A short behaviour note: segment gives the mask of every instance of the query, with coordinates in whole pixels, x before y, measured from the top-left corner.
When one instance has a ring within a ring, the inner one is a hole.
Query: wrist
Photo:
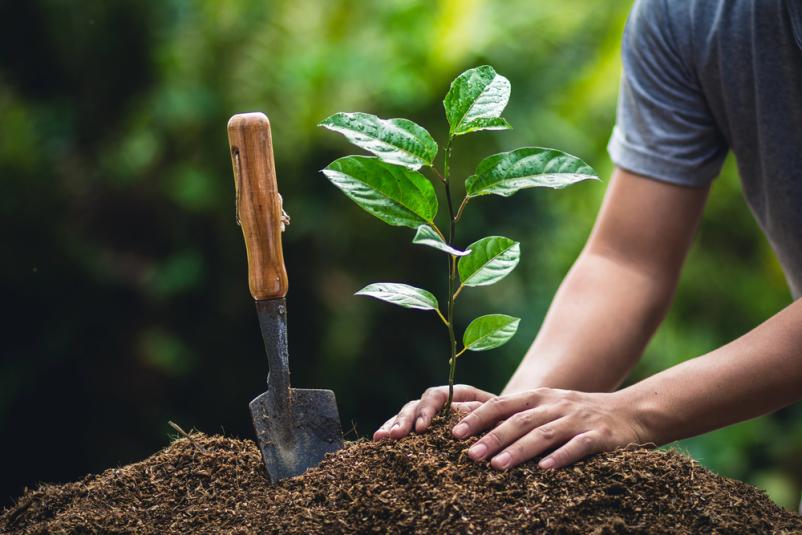
[[[663,405],[659,392],[652,388],[643,388],[643,384],[640,383],[612,393],[618,401],[619,410],[626,414],[628,419],[632,424],[638,437],[639,443],[644,444],[653,444],[660,446],[676,439],[670,431],[674,425],[670,423],[669,413]]]

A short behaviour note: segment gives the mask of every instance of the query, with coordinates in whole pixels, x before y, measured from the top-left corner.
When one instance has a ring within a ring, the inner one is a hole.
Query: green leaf
[[[481,130],[502,130],[511,129],[512,127],[506,119],[502,118],[488,118],[486,119],[477,119],[465,125],[464,129],[459,135]]]
[[[415,170],[424,165],[431,166],[438,151],[438,147],[434,139],[425,129],[413,122],[403,118],[383,119],[371,114],[355,112],[357,113],[337,113],[322,121],[319,125],[330,130],[341,133],[354,144],[374,154],[386,162],[403,166]]]
[[[491,66],[486,65],[468,70],[459,75],[452,83],[444,101],[445,112],[450,126],[449,135],[453,136],[465,134],[477,130],[493,130],[511,128],[508,122],[500,117],[509,99],[511,89],[509,80],[502,76],[497,74]]]
[[[521,319],[512,316],[501,314],[491,314],[478,317],[471,322],[466,329],[463,336],[463,344],[466,349],[473,351],[483,351],[496,348],[504,344],[513,337],[517,330]]]
[[[427,310],[438,310],[438,303],[436,297],[428,291],[404,284],[396,283],[375,283],[369,285],[355,293],[355,295],[363,295],[372,297],[407,308]]]
[[[357,204],[372,215],[393,226],[404,226],[415,228],[423,224],[432,224],[438,208],[438,202],[434,188],[430,181],[419,173],[406,168],[384,162],[375,157],[357,156],[347,156],[332,162],[322,171],[327,178]]]
[[[416,235],[413,239],[413,243],[424,245],[443,251],[455,256],[464,256],[470,253],[470,250],[464,251],[451,247],[437,234],[433,228],[428,225],[422,225],[418,227]]]
[[[521,189],[536,187],[546,187],[558,189],[585,180],[599,180],[596,172],[579,158],[554,149],[535,147],[525,147],[508,152],[492,155],[480,162],[475,173],[466,180],[466,190],[468,197],[474,197],[492,194],[508,197]]]
[[[520,254],[520,246],[519,242],[501,236],[491,236],[479,240],[469,246],[470,254],[459,259],[458,268],[462,284],[470,287],[490,285],[502,279],[514,269],[519,262]]]

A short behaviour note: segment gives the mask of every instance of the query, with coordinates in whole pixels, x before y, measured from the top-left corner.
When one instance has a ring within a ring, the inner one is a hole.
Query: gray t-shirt
[[[691,187],[707,186],[718,174],[728,149],[735,153],[746,200],[779,258],[794,297],[802,297],[802,0],[637,0],[625,29],[622,50],[624,72],[620,90],[617,120],[608,148],[612,161],[620,167],[654,179]]]

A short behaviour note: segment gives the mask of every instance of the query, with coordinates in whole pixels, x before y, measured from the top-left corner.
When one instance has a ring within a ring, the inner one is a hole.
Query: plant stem
[[[446,180],[443,176],[437,169],[437,168],[432,165],[432,167],[431,168],[434,173],[439,179],[440,181],[445,183],[447,181]]]
[[[449,273],[447,319],[447,323],[449,334],[450,347],[449,370],[449,390],[448,399],[444,409],[446,415],[450,412],[453,395],[453,389],[455,377],[456,359],[456,342],[453,323],[453,312],[455,296],[456,257],[449,254]],[[451,152],[453,137],[449,137],[444,154],[444,173],[443,180],[449,213],[449,226],[448,245],[453,247],[456,234],[456,221],[449,180]]]
[[[457,213],[455,217],[455,222],[458,222],[461,218],[464,210],[468,203],[470,199],[471,198],[466,195],[462,202],[461,203],[457,211]]]
[[[445,243],[446,239],[445,237],[440,230],[436,225],[432,224],[431,227]]]
[[[454,293],[453,295],[453,299],[455,302],[457,298],[461,292],[464,287],[464,284],[461,284]]]

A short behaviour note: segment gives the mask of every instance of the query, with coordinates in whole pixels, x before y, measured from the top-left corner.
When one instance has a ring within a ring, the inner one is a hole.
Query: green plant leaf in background
[[[511,87],[509,80],[499,74],[490,66],[484,65],[466,71],[459,75],[452,83],[443,103],[445,108],[446,116],[450,126],[449,135],[454,136],[465,134],[477,130],[495,130],[512,128],[508,122],[500,116],[506,106],[510,96]]]
[[[416,229],[423,224],[432,224],[438,208],[438,202],[434,188],[430,181],[419,173],[403,167],[384,162],[375,157],[357,156],[347,156],[334,161],[321,171],[327,178],[357,204],[372,215],[393,226],[405,226]]]
[[[401,118],[383,119],[371,114],[355,112],[356,113],[337,113],[324,120],[318,125],[342,134],[354,144],[374,154],[384,161],[416,170],[425,165],[431,166],[436,156],[438,149],[437,143],[424,128],[409,120]]]
[[[449,246],[437,232],[430,225],[422,225],[418,227],[415,237],[413,239],[413,243],[417,244],[426,245],[455,256],[464,256],[470,253],[470,250],[463,251]]]
[[[404,284],[396,283],[376,283],[366,286],[354,294],[368,296],[404,307],[425,310],[438,310],[438,303],[436,297],[428,291]]]
[[[471,322],[466,329],[463,336],[463,344],[466,349],[472,351],[483,351],[493,349],[505,344],[508,340],[512,338],[517,331],[521,319],[512,316],[501,314],[491,314],[478,317]]]
[[[470,254],[459,258],[458,268],[462,285],[472,287],[490,285],[502,279],[514,269],[519,262],[520,254],[520,246],[519,242],[501,236],[492,236],[478,240],[469,246]]]
[[[508,197],[523,188],[544,187],[558,189],[585,180],[598,180],[599,178],[594,170],[582,160],[574,156],[554,149],[535,147],[525,147],[508,152],[491,155],[480,162],[475,173],[465,181],[467,197],[473,197],[492,194]]]

